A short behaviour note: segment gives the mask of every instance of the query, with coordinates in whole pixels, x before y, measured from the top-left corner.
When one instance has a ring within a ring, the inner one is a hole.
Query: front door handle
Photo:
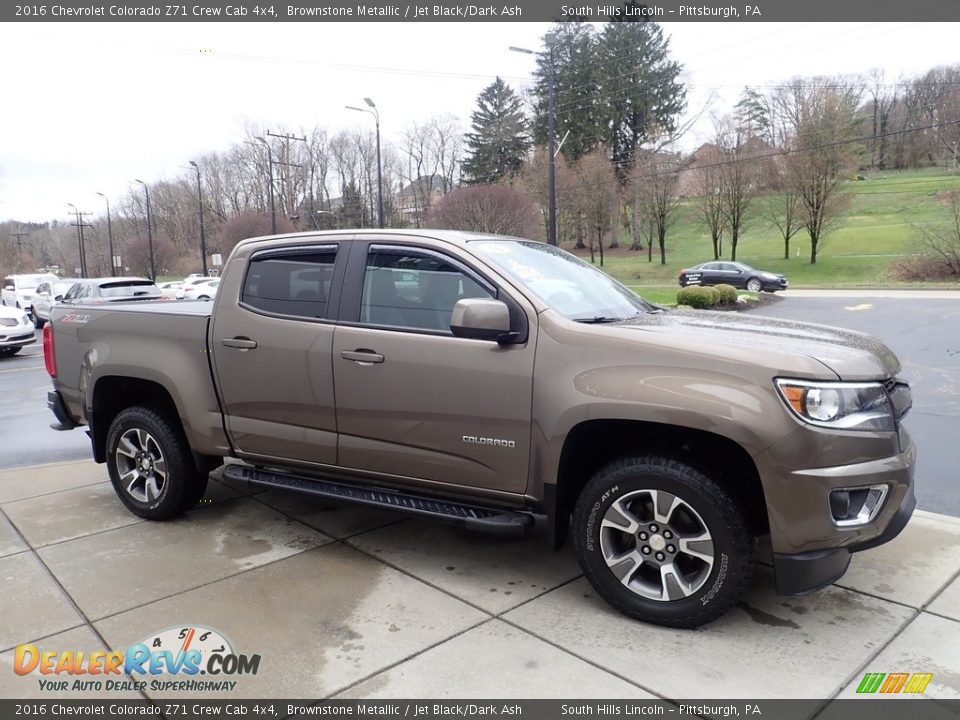
[[[244,337],[235,337],[233,338],[226,338],[222,339],[222,344],[226,347],[245,349],[253,349],[257,348],[257,341]]]
[[[358,349],[354,351],[342,351],[340,355],[344,359],[364,364],[370,364],[383,363],[385,359],[383,355],[367,349]]]

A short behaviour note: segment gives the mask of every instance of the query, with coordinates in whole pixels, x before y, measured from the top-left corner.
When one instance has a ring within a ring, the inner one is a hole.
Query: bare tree
[[[781,163],[776,163],[777,171],[767,198],[766,208],[767,216],[782,236],[784,243],[784,259],[790,259],[790,239],[803,228],[800,218],[800,195],[787,179]]]
[[[642,215],[646,220],[649,236],[648,261],[652,261],[652,245],[655,240],[659,249],[661,266],[666,264],[665,241],[669,230],[676,218],[676,211],[680,204],[678,162],[674,155],[660,152],[651,152],[643,155],[640,163],[641,172],[633,181],[636,202],[640,205]]]
[[[931,224],[917,225],[913,226],[924,255],[931,259],[939,274],[945,277],[960,278],[960,190],[948,193],[946,200],[949,206],[949,219],[945,222],[935,225]]]
[[[726,224],[726,217],[723,211],[723,177],[722,164],[725,160],[722,150],[714,145],[707,145],[698,151],[699,156],[693,165],[695,194],[694,202],[698,217],[710,235],[714,260],[719,259],[722,253],[722,239]]]
[[[588,244],[591,262],[595,262],[595,251],[599,248],[600,266],[604,266],[604,237],[616,224],[614,220],[617,207],[616,177],[605,151],[593,152],[580,158],[576,165],[576,172],[579,183],[578,194],[588,230]]]
[[[536,233],[539,222],[539,212],[535,201],[528,195],[506,185],[471,185],[455,189],[438,200],[431,209],[428,218],[427,227],[447,228],[531,238]]]
[[[731,260],[735,262],[739,238],[744,229],[745,221],[750,205],[758,190],[759,181],[758,162],[747,144],[748,137],[743,134],[740,128],[733,118],[728,117],[717,120],[717,145],[720,149],[723,159],[718,168],[720,211],[730,234]]]
[[[787,181],[800,197],[800,219],[810,238],[811,246],[810,263],[815,264],[822,240],[839,221],[848,198],[839,191],[842,183],[856,165],[855,141],[858,135],[856,112],[862,92],[861,85],[841,79],[815,78],[811,80],[797,78],[774,95],[775,102],[791,123],[793,148],[785,157]]]

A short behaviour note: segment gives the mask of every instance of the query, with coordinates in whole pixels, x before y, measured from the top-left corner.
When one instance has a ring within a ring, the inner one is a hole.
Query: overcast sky
[[[321,124],[332,130],[372,124],[372,117],[343,109],[369,95],[380,108],[384,143],[397,139],[405,126],[436,114],[453,113],[466,129],[478,93],[499,74],[517,89],[529,84],[535,58],[507,51],[511,45],[537,49],[548,26],[535,23],[284,23],[149,23],[5,24],[0,27],[0,61],[4,107],[0,117],[0,220],[42,221],[67,218],[67,201],[98,215],[104,206],[97,190],[116,200],[125,194],[133,177],[150,182],[183,174],[187,160],[240,142],[245,120],[295,131]],[[796,75],[854,73],[882,67],[891,78],[958,61],[957,44],[960,23],[767,24],[667,23],[673,56],[684,65],[693,112],[715,93],[714,110],[728,111],[744,87],[775,84]],[[691,147],[707,136],[706,120],[683,143]]]

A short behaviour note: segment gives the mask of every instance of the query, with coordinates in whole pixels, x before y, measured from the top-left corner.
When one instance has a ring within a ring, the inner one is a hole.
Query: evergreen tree
[[[478,98],[478,106],[472,115],[472,132],[466,134],[468,156],[462,165],[467,184],[496,182],[518,170],[525,159],[530,146],[526,120],[523,113],[521,100],[509,85],[497,76],[494,82],[482,91]]]
[[[534,91],[534,105],[536,114],[534,137],[537,145],[547,146],[548,100],[551,71],[551,45],[555,92],[556,123],[555,132],[557,142],[567,137],[560,151],[571,164],[602,145],[602,95],[596,60],[596,34],[591,24],[573,20],[554,24],[550,32],[549,45],[537,56],[536,83]]]
[[[670,135],[676,128],[676,122],[686,105],[686,91],[679,78],[683,66],[669,58],[669,42],[659,24],[653,22],[611,21],[605,25],[599,37],[596,56],[602,76],[603,124],[604,143],[609,147],[616,172],[621,179],[627,176],[633,167],[636,152],[650,137]]]
[[[599,34],[589,23],[569,21],[555,24],[551,30],[552,42],[538,55],[537,82],[534,90],[536,114],[535,137],[538,144],[546,142],[551,55],[553,64],[556,110],[556,136],[558,141],[567,136],[561,150],[568,160],[574,161],[598,148],[607,148],[620,178],[626,177],[632,167],[636,150],[653,135],[668,134],[676,129],[676,122],[686,105],[686,90],[680,81],[681,65],[669,58],[669,42],[660,26],[654,22],[610,21]]]
[[[757,137],[770,141],[771,126],[770,115],[766,100],[755,88],[745,87],[735,107],[735,117],[740,127],[741,132],[748,137]]]

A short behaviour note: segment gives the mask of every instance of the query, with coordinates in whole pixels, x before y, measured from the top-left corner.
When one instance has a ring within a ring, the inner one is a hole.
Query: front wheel
[[[115,491],[123,504],[135,515],[149,520],[165,520],[175,517],[193,506],[203,494],[200,484],[205,488],[205,477],[200,478],[186,439],[181,429],[164,415],[146,407],[131,407],[120,412],[112,422],[107,435],[106,448],[108,472]]]
[[[752,278],[747,281],[746,286],[746,290],[753,292],[758,293],[762,291],[762,284],[760,280],[756,278]]]
[[[650,456],[618,460],[604,468],[588,482],[577,501],[573,521],[574,539],[578,559],[587,579],[606,602],[631,618],[671,627],[694,628],[717,619],[738,601],[752,578],[754,562],[753,538],[746,525],[742,510],[718,484],[696,469],[669,457]]]

